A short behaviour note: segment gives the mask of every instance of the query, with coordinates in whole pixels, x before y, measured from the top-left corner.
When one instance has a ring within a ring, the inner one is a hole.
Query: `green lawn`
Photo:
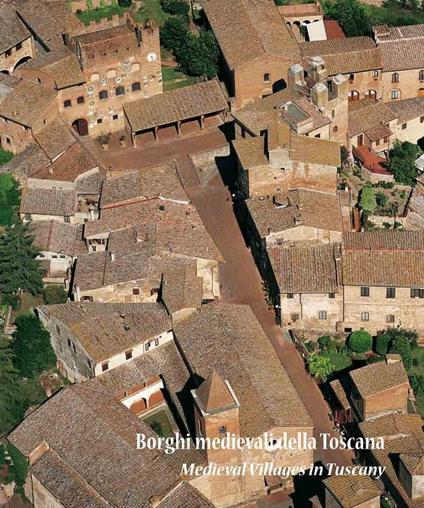
[[[12,319],[17,319],[15,318],[19,316],[28,313],[31,309],[44,304],[42,295],[34,296],[27,293],[23,293],[21,300],[21,304],[20,308],[15,311],[12,311]]]
[[[172,437],[173,435],[172,427],[166,409],[162,409],[145,418],[144,421],[156,432],[163,437]]]
[[[181,71],[177,69],[163,66],[162,68],[163,88],[165,92],[190,85],[198,82],[198,78],[186,75]]]
[[[114,14],[121,15],[124,13],[125,9],[118,5],[109,5],[111,6],[100,7],[93,9],[88,10],[77,13],[77,15],[82,22],[87,25],[92,21],[99,21],[105,18],[111,18]]]
[[[417,395],[416,398],[416,408],[422,417],[424,417],[424,395]]]
[[[160,27],[164,24],[168,16],[162,9],[161,5],[160,0],[143,0],[143,7],[138,10],[136,14],[136,21],[143,21],[154,20]]]
[[[424,375],[424,348],[418,347],[412,351],[412,357],[418,359],[419,364],[417,366],[413,365],[410,370],[409,375],[413,374]]]
[[[424,10],[413,10],[397,8],[391,6],[389,7],[382,7],[366,4],[364,7],[368,16],[371,21],[372,26],[384,24],[395,26],[415,24],[419,24],[424,23]]]

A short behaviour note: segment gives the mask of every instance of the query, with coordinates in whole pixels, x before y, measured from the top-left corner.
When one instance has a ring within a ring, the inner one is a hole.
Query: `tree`
[[[29,378],[51,368],[55,367],[56,363],[56,357],[50,342],[50,335],[44,328],[38,319],[32,314],[18,316],[15,321],[16,326],[16,330],[13,334],[12,348],[15,355],[14,364],[22,377]]]
[[[401,357],[404,364],[406,370],[409,370],[412,366],[413,361],[412,358],[411,344],[407,337],[403,335],[399,335],[394,338],[390,349],[390,353],[399,354]]]
[[[172,50],[177,58],[184,50],[187,38],[189,37],[189,29],[187,20],[180,16],[173,16],[166,21],[160,31],[161,44],[168,50]]]
[[[376,352],[381,355],[383,355],[387,354],[390,345],[392,341],[392,337],[388,334],[386,333],[382,333],[378,335],[377,334],[376,343]]]
[[[309,356],[308,364],[311,374],[325,382],[328,378],[335,370],[335,366],[327,354],[319,353],[314,353]]]
[[[189,7],[188,3],[184,0],[161,0],[161,4],[164,11],[172,15],[178,15],[183,17],[188,18],[189,11]]]
[[[18,372],[13,364],[14,356],[9,342],[4,337],[0,337],[0,427],[0,434],[8,432],[23,418],[25,409],[23,403]]]
[[[19,205],[20,199],[18,184],[10,173],[2,173],[0,176],[0,225],[6,226],[10,226],[17,220],[16,211]]]
[[[415,184],[415,180],[417,175],[417,169],[415,165],[415,161],[419,156],[422,153],[419,147],[409,142],[402,142],[396,141],[389,153],[389,159],[388,166],[389,170],[393,172],[395,180],[400,183],[411,186]]]
[[[213,31],[202,29],[197,36],[190,33],[186,41],[184,50],[179,57],[180,63],[185,73],[194,76],[205,76],[210,79],[217,74],[218,70],[219,49]]]
[[[11,160],[14,156],[15,155],[11,152],[10,151],[6,151],[0,148],[0,166],[4,165],[5,164]]]
[[[326,16],[340,22],[347,36],[353,36],[370,35],[372,31],[369,18],[363,5],[357,0],[336,0],[325,3],[324,6]]]
[[[118,0],[118,4],[122,7],[130,7],[132,4],[132,0]]]
[[[67,293],[62,285],[58,285],[54,284],[55,285],[50,285],[46,286],[43,290],[43,299],[45,304],[59,304],[67,302]]]
[[[349,336],[348,343],[350,349],[355,352],[359,353],[363,353],[371,350],[372,346],[372,336],[365,330],[359,330],[354,332]]]
[[[0,293],[11,294],[20,294],[23,290],[34,294],[40,294],[43,288],[42,277],[40,268],[40,264],[36,257],[39,253],[37,249],[33,246],[33,238],[29,235],[28,226],[19,222],[16,224],[6,228],[6,232],[0,236]]]
[[[416,396],[417,395],[423,395],[424,393],[424,376],[422,375],[414,374],[410,376],[409,377],[410,384]]]
[[[360,207],[367,215],[373,213],[377,206],[377,204],[374,189],[367,185],[362,188],[360,199]]]

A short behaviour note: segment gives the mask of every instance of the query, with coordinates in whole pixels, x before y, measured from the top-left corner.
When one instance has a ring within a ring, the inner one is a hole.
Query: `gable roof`
[[[61,119],[57,118],[52,122],[46,125],[45,127],[34,134],[34,138],[46,154],[49,159],[52,160],[72,146],[77,141],[71,130]]]
[[[35,122],[39,119],[51,102],[55,99],[56,95],[55,91],[44,87],[37,83],[24,80],[20,82],[8,96],[6,100],[0,103],[0,115],[10,120],[21,124],[28,127],[32,127]]]
[[[312,294],[315,293],[328,293],[337,292],[341,284],[340,263],[340,244],[321,244],[323,245],[305,246],[297,247],[299,246],[287,247],[283,246],[269,247],[267,250],[279,288],[280,293]]]
[[[41,251],[58,253],[67,255],[72,257],[76,255],[87,251],[85,244],[82,239],[82,229],[75,225],[67,223],[62,223],[53,220],[49,221],[38,221],[30,223],[30,232],[34,239],[34,246]]]
[[[23,188],[21,196],[20,213],[27,214],[61,216],[71,216],[75,215],[78,206],[77,195],[75,191],[71,190],[48,189],[38,188]]]
[[[240,405],[239,411],[240,423],[240,435],[254,437],[275,427],[312,427],[312,422],[297,392],[288,375],[282,366],[273,348],[249,306],[230,304],[217,304],[213,303],[203,307],[198,315],[178,323],[174,327],[176,339],[193,371],[204,380],[215,370],[224,379],[228,380]]]
[[[323,58],[329,76],[351,73],[360,72],[382,68],[382,62],[381,51],[374,41],[371,37],[360,36],[358,37],[349,37],[338,39],[331,39],[323,41],[314,41],[300,42],[299,45],[306,65],[310,58],[318,55]]]
[[[334,475],[322,481],[327,488],[340,504],[341,508],[354,508],[381,495],[381,490],[373,479],[367,476]]]
[[[381,102],[374,102],[370,100],[363,100],[361,106],[363,107],[356,108],[348,113],[348,130],[349,138],[363,133],[372,135],[372,130],[376,128],[383,127],[387,129],[386,124],[396,119],[398,117],[389,105]],[[392,132],[387,133],[384,135],[390,135]],[[380,139],[385,136],[381,136],[376,139]]]
[[[222,112],[228,108],[227,102],[220,85],[216,79],[192,85],[149,97],[125,103],[123,108],[132,130],[136,132],[150,129],[157,126],[161,126],[213,113]]]
[[[254,2],[247,0],[206,0],[203,5],[208,20],[213,30],[225,59],[231,70],[262,55],[266,54],[276,56],[294,63],[298,61],[300,56],[296,40],[286,26],[276,6],[272,0],[262,0],[258,2]]]
[[[123,304],[95,304],[74,302],[70,303],[45,306],[40,307],[41,313],[50,318],[54,318],[68,326],[79,340],[84,349],[94,361],[98,363],[124,351],[171,329],[171,321],[163,306],[158,303],[142,303],[129,305]]]
[[[392,388],[408,382],[408,377],[402,362],[399,358],[399,361],[387,363],[386,361],[382,361],[367,365],[361,368],[350,371],[349,375],[354,383],[360,394],[364,398],[380,393]]]
[[[9,0],[2,0],[0,3],[0,54],[11,48],[17,45],[17,44],[30,37],[31,34],[19,18],[14,7]]]

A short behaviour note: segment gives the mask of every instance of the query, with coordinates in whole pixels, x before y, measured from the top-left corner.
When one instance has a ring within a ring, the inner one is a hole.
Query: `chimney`
[[[295,85],[303,86],[305,84],[304,79],[304,70],[301,64],[295,64],[290,67],[288,75],[288,83],[289,87],[293,87]]]
[[[323,58],[319,56],[314,56],[309,60],[308,67],[308,75],[313,79],[314,83],[318,83],[327,79],[327,72]]]
[[[327,106],[328,102],[328,90],[327,86],[323,83],[319,82],[314,85],[311,90],[311,96],[312,102],[316,105],[318,109],[322,110]]]
[[[348,79],[344,76],[340,74],[339,74],[332,78],[332,91],[334,96],[340,99],[346,99],[348,94]]]

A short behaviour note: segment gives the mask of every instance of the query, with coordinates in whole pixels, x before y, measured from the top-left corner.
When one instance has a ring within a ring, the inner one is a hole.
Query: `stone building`
[[[300,62],[300,52],[295,37],[284,22],[276,6],[272,0],[264,0],[260,2],[252,2],[245,0],[236,0],[229,2],[225,0],[209,0],[204,3],[205,14],[210,25],[215,34],[223,56],[224,66],[222,74],[235,109],[285,88],[287,84],[288,70],[291,65]]]
[[[124,304],[67,303],[38,307],[38,314],[41,321],[50,334],[52,346],[56,355],[60,372],[72,382],[80,382],[99,375],[147,352],[172,340],[171,322],[163,306],[159,303],[145,304]]]
[[[271,267],[269,274],[270,293],[274,301],[281,326],[291,329],[304,329],[326,331],[335,329],[343,310],[343,295],[341,271],[340,244],[331,244],[325,244],[298,246],[272,246],[267,249]]]
[[[339,475],[329,477],[323,481],[325,488],[325,508],[380,508],[380,503],[381,489],[374,480],[367,476],[358,476]]]
[[[385,470],[381,479],[385,488],[397,506],[401,506],[409,508],[417,508],[423,506],[424,498],[422,487],[421,462],[424,455],[423,442],[422,420],[420,414],[390,414],[373,420],[360,423],[359,427],[361,435],[366,438],[384,438],[384,449],[371,449],[365,453],[365,457],[370,464],[383,466]]]
[[[238,437],[265,437],[267,432],[279,438],[286,432],[295,437],[299,431],[312,437],[312,423],[291,381],[249,307],[241,305],[212,305],[203,308],[199,315],[183,322],[175,328],[176,342],[170,341],[139,356],[131,358],[88,381],[65,388],[29,415],[8,438],[29,460],[29,472],[25,487],[26,494],[36,508],[42,508],[50,504],[67,506],[70,502],[101,507],[108,505],[144,508],[230,507],[240,503],[253,502],[272,488],[291,484],[292,480],[257,472],[232,479],[200,473],[187,475],[182,473],[182,464],[205,466],[214,462],[221,464],[230,460],[232,464],[273,462],[277,465],[289,467],[308,467],[313,461],[313,451],[301,448],[295,451],[273,450],[271,442],[263,449],[218,450],[189,448],[176,450],[174,454],[166,454],[164,450],[137,449],[137,433],[147,438],[156,436],[145,418],[155,421],[155,412],[149,409],[150,402],[168,420],[173,431],[183,435],[220,437],[232,432]],[[95,343],[87,338],[83,343],[91,348],[106,344],[104,340]],[[190,418],[197,406],[197,424]],[[65,306],[52,306],[52,315]],[[72,304],[77,310],[74,315],[81,315],[79,304]],[[122,340],[112,340],[113,348]],[[74,436],[71,447],[68,435]]]
[[[389,413],[408,414],[408,404],[410,388],[408,377],[401,359],[399,355],[388,355],[385,361],[377,362],[358,369],[351,370],[349,374],[352,385],[349,395],[351,406],[354,411],[355,419],[360,421],[369,420]]]
[[[86,252],[86,246],[82,239],[82,228],[71,224],[57,222],[54,219],[49,221],[37,221],[30,223],[30,231],[31,235],[34,239],[33,244],[40,252],[37,258],[40,261],[42,270],[44,271],[43,282],[48,283],[59,283],[64,284],[69,277],[73,263],[77,255]]]
[[[345,233],[343,239],[342,261],[343,271],[343,295],[344,305],[342,322],[339,326],[347,332],[363,327],[373,334],[389,326],[416,330],[421,334],[423,330],[420,317],[423,311],[422,299],[424,295],[422,288],[424,281],[422,277],[424,257],[424,237],[420,231],[377,231],[358,233]]]
[[[292,131],[288,124],[279,118],[279,112],[274,112],[272,123],[268,126],[267,135],[259,137],[239,138],[235,140],[233,144],[238,161],[238,190],[244,197],[263,196],[270,196],[296,188],[306,188],[326,192],[335,192],[337,184],[337,168],[340,164],[340,146],[337,142],[300,135]]]
[[[35,52],[35,44],[30,32],[23,22],[17,16],[14,8],[7,0],[3,0],[0,4],[0,72],[4,73],[11,74],[23,63],[34,56]]]

